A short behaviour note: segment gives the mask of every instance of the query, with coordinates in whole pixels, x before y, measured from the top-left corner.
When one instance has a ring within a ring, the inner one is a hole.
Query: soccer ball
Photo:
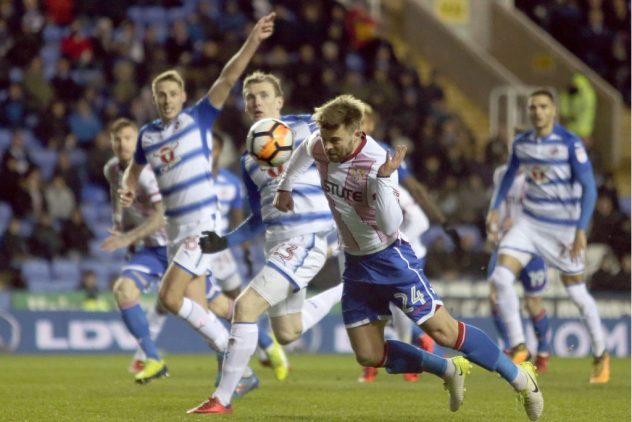
[[[248,151],[262,166],[269,167],[276,167],[286,162],[292,155],[294,139],[292,130],[284,123],[275,119],[270,118],[260,120],[253,124],[248,133],[246,141]]]

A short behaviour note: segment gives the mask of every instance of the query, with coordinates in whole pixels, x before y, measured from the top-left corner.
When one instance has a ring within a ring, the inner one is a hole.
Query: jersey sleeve
[[[370,196],[375,200],[374,204],[376,211],[376,222],[381,231],[389,236],[396,232],[401,226],[403,219],[403,214],[399,202],[399,193],[397,189],[398,183],[398,175],[396,171],[389,177],[378,177],[377,174],[369,179]]]
[[[502,178],[498,187],[495,191],[491,201],[491,205],[490,209],[497,209],[504,200],[512,185],[520,165],[520,163],[515,151],[515,146],[512,151],[508,166]]]
[[[569,158],[573,174],[582,186],[581,207],[580,217],[576,228],[582,230],[586,230],[594,210],[597,196],[596,186],[591,163],[584,147],[580,139],[576,139],[569,147]]]
[[[313,149],[315,144],[314,137],[319,141],[320,137],[313,133],[310,137],[303,141],[292,155],[282,175],[278,186],[278,190],[287,191],[291,192],[296,178],[303,174],[314,162],[314,159],[311,152]]]
[[[162,198],[158,185],[157,181],[152,170],[148,167],[145,167],[141,173],[139,180],[138,187],[139,191],[153,203],[161,202]]]
[[[142,142],[141,142],[144,131],[142,128],[138,135],[136,147],[134,154],[134,161],[138,164],[142,165],[146,165],[148,161],[147,160],[145,153],[142,146]]]
[[[211,129],[220,112],[220,110],[214,107],[210,102],[207,96],[203,96],[192,108],[192,111],[195,116],[197,123],[202,127],[209,130]]]

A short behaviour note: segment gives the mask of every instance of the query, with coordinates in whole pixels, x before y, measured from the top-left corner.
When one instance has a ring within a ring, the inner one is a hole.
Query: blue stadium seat
[[[52,176],[54,171],[57,158],[57,152],[53,150],[36,148],[30,149],[30,157],[41,170],[42,178],[45,180],[50,180]]]
[[[84,220],[89,227],[91,227],[99,222],[99,206],[92,203],[82,203],[81,206],[81,210]]]
[[[0,201],[0,233],[4,233],[8,224],[8,223],[12,216],[12,210],[10,206],[5,202]]]
[[[87,161],[87,157],[86,153],[82,150],[77,148],[72,150],[68,153],[70,161],[71,164],[76,167],[82,167],[86,165]]]
[[[78,286],[80,280],[81,274],[78,261],[68,259],[60,258],[55,258],[52,263],[51,268],[51,273],[52,277],[55,282],[60,281],[68,282],[68,283],[72,282],[74,286]]]
[[[98,259],[89,258],[82,261],[80,266],[82,273],[88,271],[92,271],[96,274],[97,282],[100,291],[109,291],[110,274],[110,270],[109,265]]]
[[[31,220],[27,219],[22,219],[21,222],[20,233],[19,231],[21,237],[28,238],[32,234],[33,230],[34,224]]]
[[[81,194],[81,202],[83,203],[85,202],[99,204],[104,204],[108,202],[108,193],[101,187],[97,185],[88,183],[82,187]]]
[[[631,214],[631,199],[632,198],[623,196],[619,198],[619,205],[623,213],[625,213],[628,217],[629,218]]]
[[[41,259],[34,258],[28,259],[22,264],[21,272],[22,276],[30,290],[41,287],[40,284],[45,283],[50,284],[52,279],[50,267],[48,261]]]

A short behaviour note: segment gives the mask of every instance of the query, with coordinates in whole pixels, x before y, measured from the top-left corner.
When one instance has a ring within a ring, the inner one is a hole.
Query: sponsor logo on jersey
[[[345,187],[342,187],[335,183],[330,181],[324,181],[323,186],[324,191],[329,194],[337,196],[346,200],[352,200],[356,202],[362,202],[363,198],[362,191],[354,191]]]

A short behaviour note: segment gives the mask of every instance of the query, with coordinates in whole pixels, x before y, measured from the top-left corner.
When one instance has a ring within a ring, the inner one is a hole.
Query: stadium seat
[[[97,185],[89,183],[82,187],[81,194],[81,199],[82,203],[88,202],[89,203],[100,204],[104,204],[108,202],[108,195],[103,188]]]
[[[57,152],[53,150],[45,149],[35,148],[30,150],[30,157],[40,169],[43,180],[50,180],[52,177],[57,159]]]
[[[80,267],[82,273],[87,271],[91,271],[95,273],[97,280],[97,284],[100,291],[105,291],[109,290],[109,283],[111,279],[110,274],[110,267],[102,261],[93,258],[91,259],[85,259],[81,262]]]
[[[22,221],[21,219],[20,236],[27,238],[32,234],[34,223],[28,219],[23,219]]]
[[[13,215],[11,207],[5,202],[0,201],[0,233],[4,233],[8,224],[8,223],[12,216]]]
[[[99,206],[92,203],[82,203],[81,206],[81,210],[84,220],[89,227],[91,227],[99,222]]]
[[[72,282],[76,287],[79,283],[81,275],[79,266],[79,262],[73,260],[61,258],[55,258],[52,263],[51,268],[51,274],[54,282],[63,281]]]
[[[52,280],[50,267],[47,260],[34,258],[26,260],[22,265],[21,272],[23,278],[31,291],[39,291],[43,283],[51,284],[51,278]]]
[[[629,197],[625,197],[625,196],[619,198],[619,205],[621,209],[622,212],[626,214],[629,218],[631,214],[631,198]]]

